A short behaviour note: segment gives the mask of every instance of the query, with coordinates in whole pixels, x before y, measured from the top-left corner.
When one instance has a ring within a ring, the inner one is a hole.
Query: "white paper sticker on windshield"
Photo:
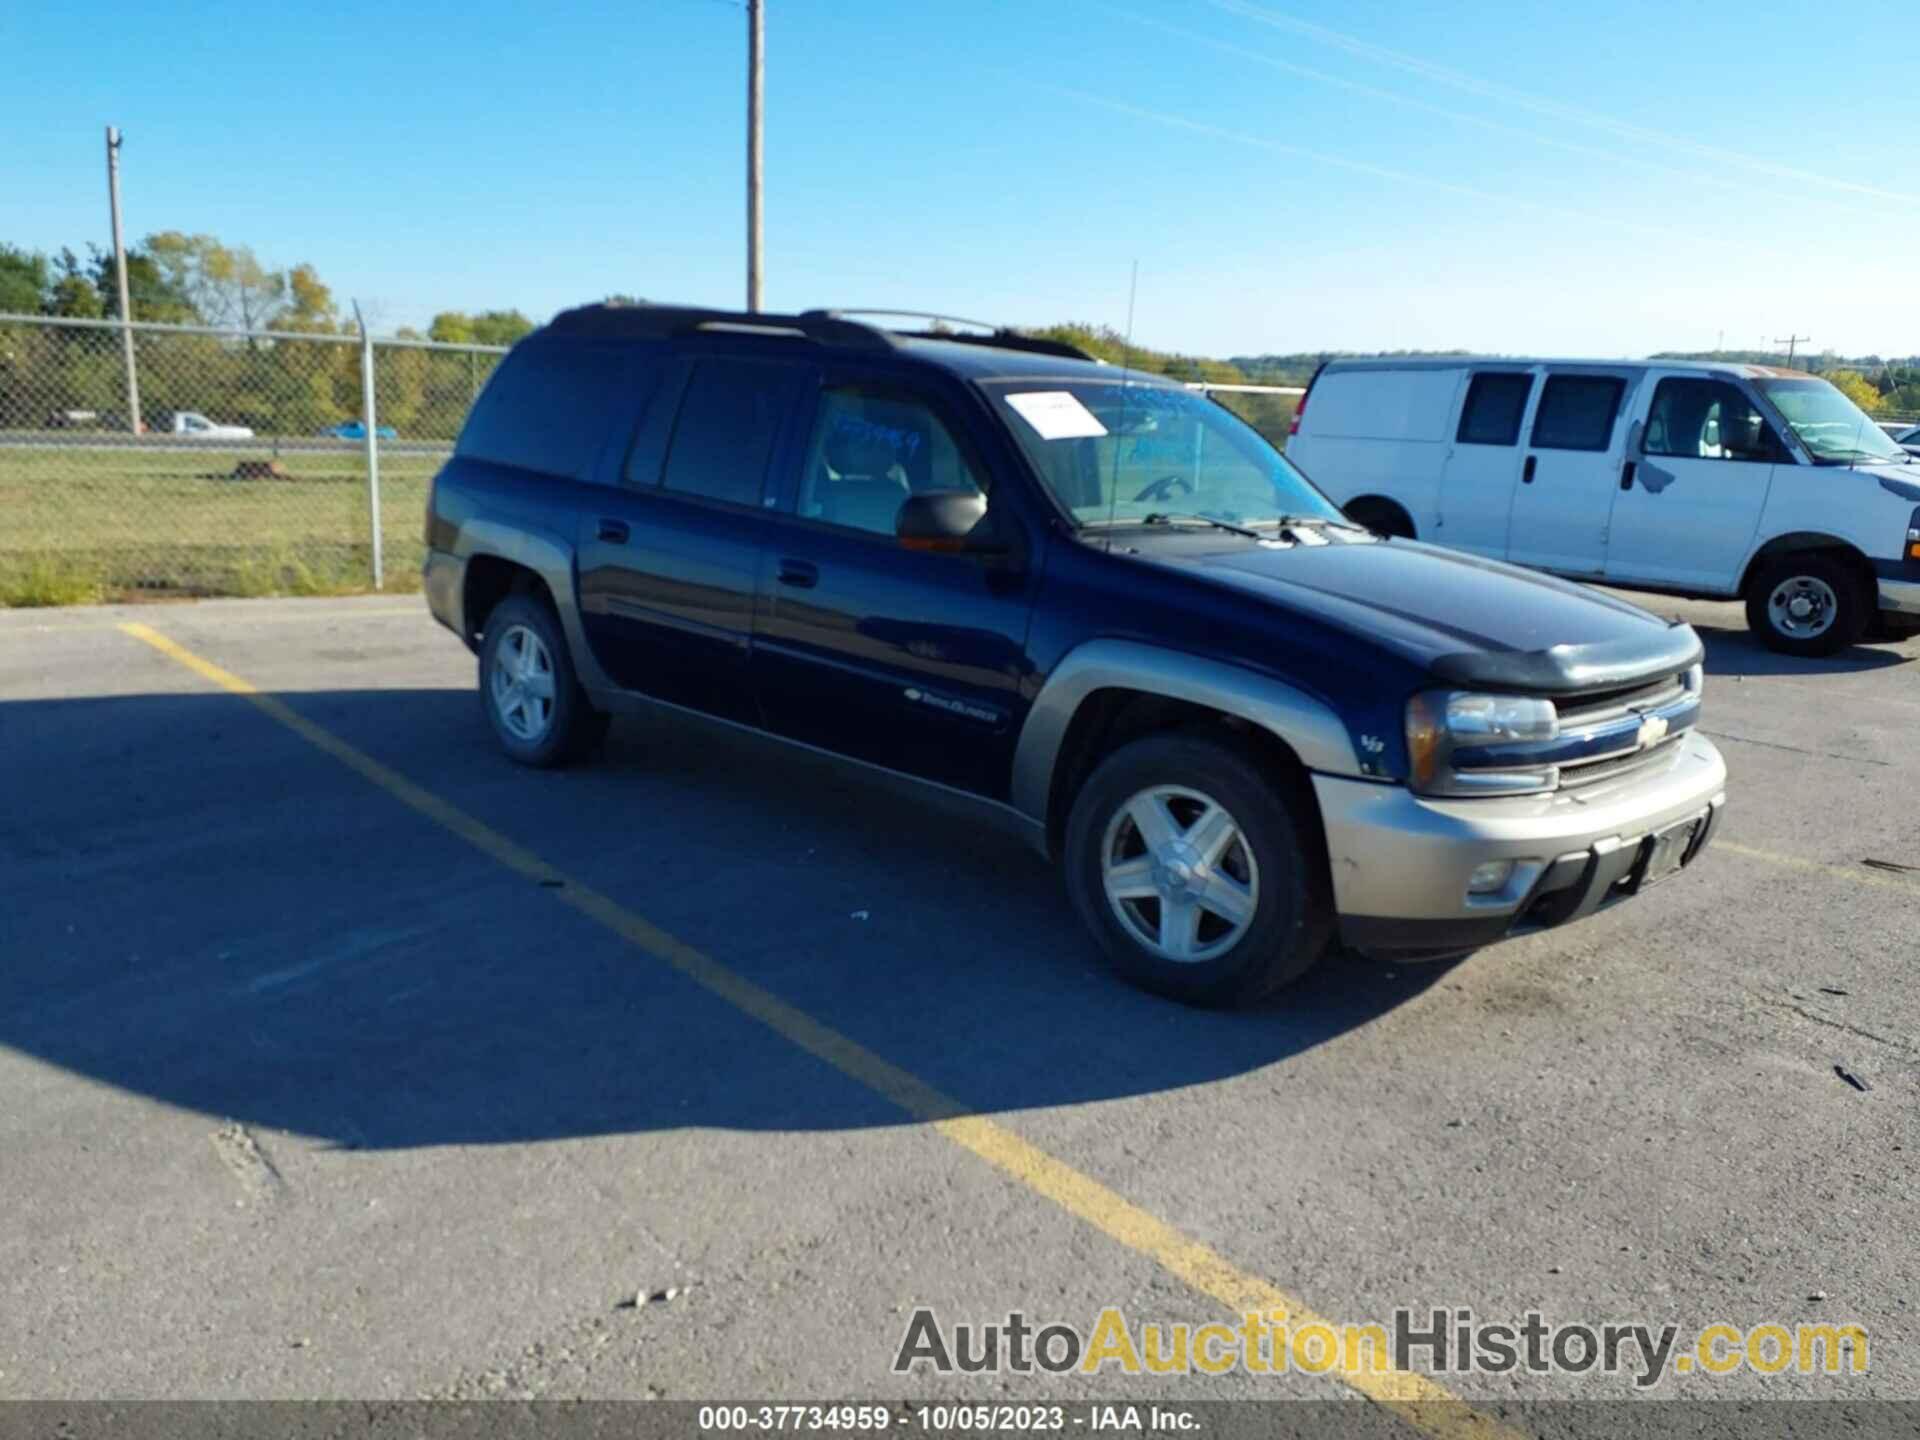
[[[1006,400],[1033,428],[1043,440],[1102,437],[1110,433],[1097,417],[1070,391],[1008,393]]]

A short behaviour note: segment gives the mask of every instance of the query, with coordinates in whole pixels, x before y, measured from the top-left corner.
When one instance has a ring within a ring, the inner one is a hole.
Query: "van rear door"
[[[1476,370],[1470,376],[1441,482],[1440,526],[1431,538],[1444,545],[1497,559],[1506,559],[1510,513],[1521,468],[1521,438],[1535,388],[1533,371],[1509,369]]]
[[[1604,570],[1609,522],[1622,459],[1623,404],[1637,373],[1623,368],[1549,366],[1537,402],[1509,517],[1507,558],[1516,563],[1571,575],[1598,576]]]

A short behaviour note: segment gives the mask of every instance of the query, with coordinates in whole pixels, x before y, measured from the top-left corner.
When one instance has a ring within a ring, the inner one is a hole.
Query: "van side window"
[[[1474,375],[1469,386],[1456,437],[1458,443],[1510,446],[1516,444],[1532,382],[1531,374],[1483,372]]]
[[[1649,414],[1642,446],[1645,454],[1688,459],[1720,459],[1774,464],[1788,457],[1773,431],[1752,401],[1734,385],[1725,381],[1669,378],[1659,381]]]
[[[759,506],[773,448],[798,386],[798,371],[782,364],[726,359],[698,360],[687,383],[670,442],[662,482],[666,490],[742,506]]]
[[[1547,378],[1533,426],[1532,445],[1536,448],[1603,452],[1607,448],[1624,386],[1623,381],[1614,377],[1575,375],[1557,375]]]
[[[822,392],[802,475],[798,511],[803,517],[891,536],[900,504],[911,494],[940,490],[985,491],[945,425],[922,401],[904,394],[845,384]]]

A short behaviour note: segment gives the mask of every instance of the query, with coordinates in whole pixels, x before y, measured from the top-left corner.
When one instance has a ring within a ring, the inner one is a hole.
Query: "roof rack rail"
[[[934,339],[1091,361],[1097,358],[1069,343],[1029,336],[984,322],[914,311],[813,309],[793,314],[733,311],[643,303],[586,305],[560,312],[546,327],[551,333],[588,338],[659,339],[709,332],[800,338],[819,344],[872,351],[896,349],[901,339]],[[892,330],[855,317],[882,315],[975,327],[988,333],[974,334],[937,330]]]
[[[792,314],[727,310],[644,304],[595,304],[568,309],[555,316],[546,329],[555,333],[584,337],[662,339],[708,331],[803,338],[822,344],[869,350],[890,350],[894,342],[879,328],[819,312]]]
[[[931,339],[1097,362],[1095,357],[1071,343],[1031,336],[995,323],[931,312],[870,308],[851,309],[807,310],[805,316],[859,323],[863,317],[892,317],[928,321],[938,325],[967,325],[988,333],[969,334],[937,329],[891,331],[906,338]]]

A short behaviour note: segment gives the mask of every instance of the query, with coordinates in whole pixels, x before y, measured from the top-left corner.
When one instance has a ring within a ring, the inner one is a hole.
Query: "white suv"
[[[1920,464],[1836,388],[1804,372],[1753,365],[1448,358],[1329,362],[1315,377],[1297,414],[1286,454],[1356,520],[1372,528],[1575,577],[1693,596],[1745,598],[1749,624],[1768,645],[1792,653],[1822,656],[1852,644],[1874,626],[1893,635],[1920,630]]]

